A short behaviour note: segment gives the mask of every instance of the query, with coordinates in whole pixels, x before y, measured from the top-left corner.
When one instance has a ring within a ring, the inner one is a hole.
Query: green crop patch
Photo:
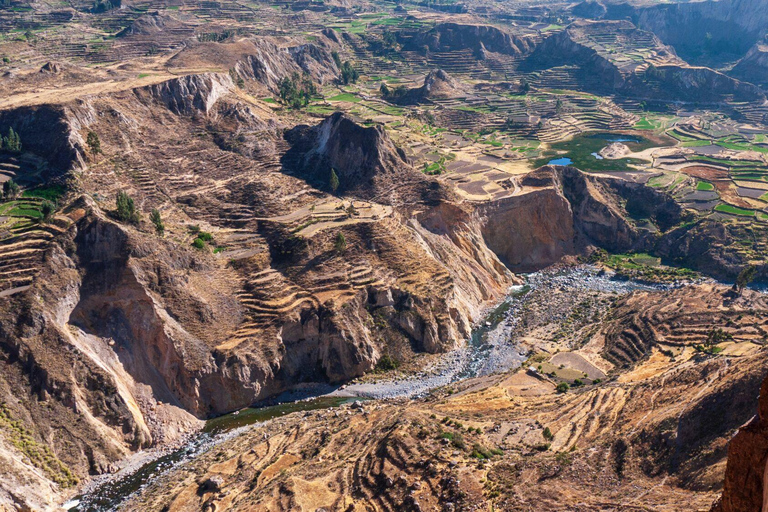
[[[715,210],[719,212],[724,213],[740,216],[751,217],[755,215],[754,211],[741,208],[737,207],[727,204],[721,203],[716,206]]]
[[[699,181],[697,184],[696,189],[698,191],[712,191],[716,188],[711,183],[703,181]]]

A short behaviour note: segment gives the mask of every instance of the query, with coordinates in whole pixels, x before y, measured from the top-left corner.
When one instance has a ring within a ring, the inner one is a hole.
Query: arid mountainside
[[[456,23],[440,23],[430,30],[418,34],[407,42],[406,48],[418,51],[434,51],[443,52],[468,49],[472,51],[477,58],[484,58],[485,52],[490,52],[513,56],[519,56],[528,53],[533,47],[532,41],[506,32],[492,26],[482,25],[472,25]]]
[[[651,220],[664,231],[680,221],[681,209],[671,198],[639,184],[603,177],[589,176],[572,167],[546,166],[524,176],[520,181],[521,194],[486,203],[480,207],[480,216],[484,219],[483,233],[489,246],[508,267],[516,271],[531,271],[556,262],[566,255],[584,254],[591,246],[617,252],[648,249],[654,241],[648,230],[639,229],[628,220],[629,215],[637,215]]]
[[[664,45],[653,33],[640,30],[628,21],[580,21],[572,24],[565,30],[545,39],[522,65],[525,70],[545,69],[578,63],[583,83],[588,84],[596,92],[614,91],[619,94],[641,98],[699,102],[718,102],[727,97],[734,97],[744,101],[764,101],[765,95],[751,83],[744,83],[708,68],[690,66],[680,59],[670,47]],[[611,46],[620,48],[627,43],[642,48],[643,55],[641,59],[627,57],[623,52],[610,51],[606,40],[610,41]]]
[[[608,321],[568,357],[556,360],[600,366],[609,376],[604,380],[557,395],[548,377],[532,369],[463,383],[448,393],[443,389],[423,401],[362,404],[355,408],[296,414],[222,443],[201,458],[167,474],[130,502],[131,507],[180,511],[211,507],[217,510],[317,510],[517,510],[534,506],[546,510],[573,510],[574,503],[585,510],[609,510],[628,505],[657,510],[708,510],[722,481],[728,437],[754,413],[752,391],[766,375],[760,333],[727,321],[740,315],[744,324],[765,316],[765,298],[754,292],[730,299],[727,288],[706,286],[663,292],[638,292],[609,311]],[[685,325],[707,330],[720,325],[733,337],[718,356],[695,351],[698,336],[677,326]],[[615,354],[628,352],[627,343],[633,344],[631,362],[614,367]],[[646,319],[643,328],[635,328],[637,314]],[[618,343],[615,332],[628,341]]]
[[[8,417],[20,421],[38,443],[50,443],[51,449],[77,477],[100,472],[131,450],[169,440],[201,418],[240,408],[303,381],[342,381],[371,369],[383,352],[444,351],[465,338],[481,307],[502,295],[514,278],[485,245],[470,210],[443,197],[441,185],[414,172],[381,128],[363,128],[344,116],[332,116],[295,143],[336,166],[345,190],[377,191],[363,179],[374,179],[398,188],[396,192],[382,191],[382,203],[330,196],[283,171],[281,149],[291,156],[277,122],[264,106],[241,100],[229,74],[191,75],[152,86],[40,111],[18,129],[26,137],[55,113],[60,116],[50,135],[70,151],[72,172],[59,168],[56,180],[70,184],[74,201],[63,209],[44,240],[17,238],[4,245],[4,254],[20,268],[35,271],[22,281],[4,281],[3,328],[8,371],[3,373]],[[135,224],[115,222],[112,204],[116,190],[130,191],[144,218]],[[409,198],[420,215],[408,225],[389,205],[391,195]],[[166,219],[165,236],[159,237],[143,215],[157,207]],[[88,154],[82,141],[88,129],[100,133],[102,154]],[[54,433],[84,414],[89,420],[68,433],[74,440]],[[224,253],[189,246],[202,233]],[[62,354],[81,363],[45,354],[52,342],[62,344]],[[65,411],[48,420],[35,419],[59,408]],[[34,255],[37,268],[25,267],[27,254]],[[333,244],[342,233],[345,247]],[[259,163],[242,154],[260,156]]]
[[[622,19],[630,15],[637,27],[654,32],[662,41],[674,47],[679,55],[690,62],[708,65],[723,63],[737,59],[744,55],[750,47],[765,35],[768,14],[760,0],[712,0],[701,2],[684,2],[631,8],[628,4],[609,6],[607,17]]]

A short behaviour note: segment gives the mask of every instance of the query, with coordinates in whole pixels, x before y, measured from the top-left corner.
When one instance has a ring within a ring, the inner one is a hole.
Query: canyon
[[[768,193],[768,110],[761,52],[768,22],[750,0],[730,0],[664,5],[652,2],[463,4],[308,2],[165,2],[129,0],[88,5],[13,0],[0,11],[0,184],[0,455],[6,466],[0,485],[0,508],[11,510],[522,510],[755,510],[761,506],[765,459],[765,363]],[[704,49],[686,43],[716,26],[722,29]]]

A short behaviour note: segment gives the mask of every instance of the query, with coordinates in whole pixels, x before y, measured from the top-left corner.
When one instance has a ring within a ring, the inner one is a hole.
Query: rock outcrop
[[[229,74],[206,73],[202,74],[190,75],[134,90],[138,97],[147,96],[162,103],[171,111],[177,114],[192,115],[199,112],[207,114],[218,100],[232,91],[235,86]]]
[[[626,218],[631,214],[650,219],[664,231],[680,221],[681,209],[672,199],[652,189],[622,180],[590,176],[574,168],[545,166],[525,176],[520,182],[526,192],[479,207],[478,213],[483,220],[482,233],[488,245],[512,271],[527,271],[538,270],[559,260],[564,256],[580,254],[588,247],[598,247],[614,252],[646,249],[654,240],[649,233],[633,226]]]
[[[549,37],[543,41],[521,66],[523,70],[545,69],[578,63],[579,67],[578,77],[585,87],[596,92],[613,93],[656,100],[699,102],[720,102],[732,97],[742,101],[762,101],[766,96],[754,85],[742,82],[706,67],[691,67],[678,58],[672,49],[666,46],[653,34],[639,29],[627,21],[579,21],[573,23],[565,30]],[[628,63],[618,61],[598,43],[601,34],[618,33],[630,40],[639,39],[648,40],[653,52],[646,63]]]
[[[388,101],[402,105],[412,105],[428,103],[435,99],[448,99],[460,96],[464,93],[461,84],[444,71],[440,69],[430,72],[425,78],[422,86],[396,94],[400,90],[395,90],[385,97]]]
[[[751,421],[740,429],[730,442],[728,448],[728,459],[722,498],[713,508],[713,512],[765,511],[768,494],[766,475],[768,471],[768,377],[763,382],[759,395],[757,413]]]
[[[343,113],[337,112],[314,127],[297,127],[285,136],[293,147],[284,155],[283,162],[287,168],[300,174],[322,189],[329,190],[332,170],[338,176],[339,184],[335,192],[351,194],[366,199],[375,198],[379,201],[388,202],[403,200],[407,197],[425,199],[432,191],[439,196],[441,185],[414,171],[403,151],[393,143],[381,125],[366,127],[360,125]]]
[[[420,33],[407,43],[407,49],[418,51],[429,51],[444,52],[466,50],[472,50],[477,58],[481,58],[485,51],[514,56],[520,56],[532,51],[534,44],[529,39],[511,34],[489,25],[472,25],[449,22],[439,24],[428,31]]]
[[[728,74],[741,80],[765,86],[768,85],[768,41],[756,45],[750,49],[747,53],[732,69]]]
[[[339,71],[330,52],[336,44],[331,39],[323,37],[320,44],[309,43],[295,46],[286,46],[267,38],[240,39],[233,42],[193,44],[183,50],[169,60],[169,65],[173,67],[186,68],[207,64],[214,69],[221,69],[223,73],[232,70],[247,83],[254,82],[257,86],[277,94],[279,81],[296,73],[308,75],[315,82],[323,84],[338,79]]]

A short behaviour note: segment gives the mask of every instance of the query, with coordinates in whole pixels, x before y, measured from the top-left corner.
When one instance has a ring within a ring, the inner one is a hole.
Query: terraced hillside
[[[628,370],[615,366],[604,380],[559,394],[548,377],[529,370],[466,382],[417,402],[366,403],[334,410],[291,415],[222,443],[198,459],[163,476],[130,501],[130,507],[190,510],[205,504],[237,510],[259,507],[279,510],[317,507],[343,509],[367,506],[377,509],[510,510],[534,506],[567,511],[576,502],[588,507],[603,508],[625,506],[650,507],[656,510],[707,510],[713,501],[724,471],[726,438],[753,414],[753,398],[742,392],[759,384],[764,375],[762,340],[735,332],[718,355],[697,354],[689,345],[672,355],[654,346]],[[765,305],[760,295],[752,291],[728,303],[726,287],[709,287],[662,292],[641,292],[616,305],[605,321],[607,332],[624,323],[623,314],[641,314],[650,300],[658,311],[673,311],[682,302],[688,315],[705,317],[730,308],[763,316]],[[648,328],[662,330],[676,319],[649,313]],[[588,354],[592,344],[613,343],[599,334],[583,348],[569,354]]]

